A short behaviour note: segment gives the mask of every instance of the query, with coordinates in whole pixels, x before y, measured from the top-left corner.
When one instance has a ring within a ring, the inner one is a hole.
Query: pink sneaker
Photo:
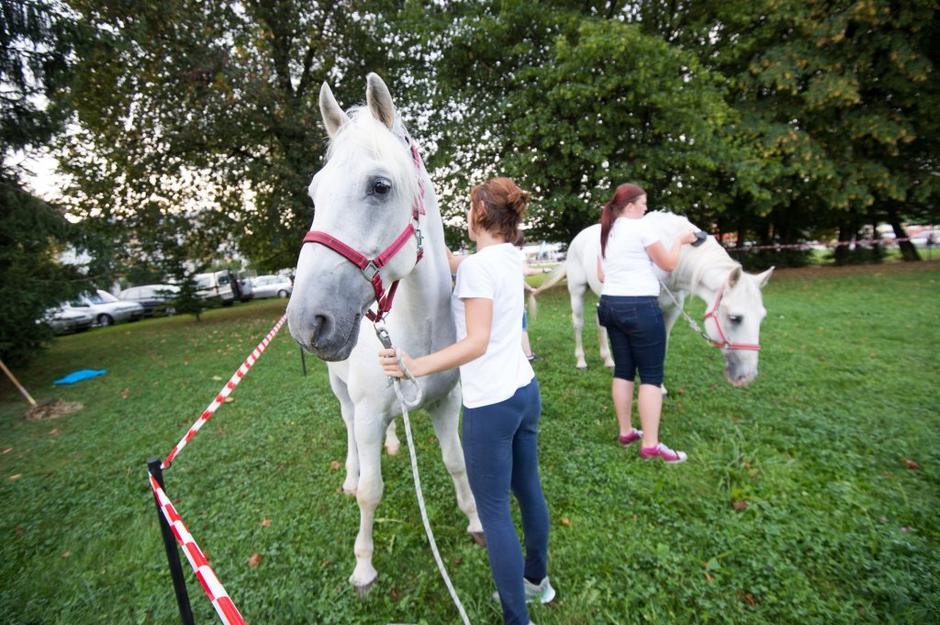
[[[620,445],[625,447],[633,443],[642,438],[642,431],[634,428],[626,435],[620,435],[618,438]]]
[[[654,447],[641,447],[639,454],[644,460],[648,460],[657,457],[661,458],[665,463],[674,464],[683,462],[687,460],[687,453],[680,451],[675,451],[660,442]]]

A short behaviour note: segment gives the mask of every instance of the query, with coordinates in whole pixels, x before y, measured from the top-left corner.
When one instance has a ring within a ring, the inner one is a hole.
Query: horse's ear
[[[731,271],[728,277],[728,288],[733,289],[740,279],[743,273],[742,267],[738,265]]]
[[[387,128],[391,129],[394,123],[395,117],[395,108],[389,91],[383,80],[376,73],[370,73],[367,77],[367,104],[374,117],[383,123]]]
[[[755,276],[758,281],[759,288],[763,289],[768,282],[775,268],[776,267],[772,267],[762,273]]]
[[[336,100],[328,84],[324,82],[321,87],[319,97],[319,105],[321,114],[328,136],[333,137],[345,123],[349,122],[349,118],[339,105]]]

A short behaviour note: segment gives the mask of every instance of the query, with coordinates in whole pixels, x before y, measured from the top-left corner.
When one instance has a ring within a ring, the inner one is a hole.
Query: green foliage
[[[55,97],[67,78],[68,58],[71,40],[67,21],[60,15],[61,7],[50,2],[0,0],[0,81],[3,91],[0,101],[0,320],[0,359],[16,364],[27,361],[51,336],[50,328],[38,321],[48,309],[65,301],[90,285],[74,268],[61,266],[57,256],[71,244],[79,244],[77,228],[66,222],[60,209],[50,206],[26,191],[18,179],[19,168],[7,163],[16,151],[43,146],[60,129],[63,122],[63,108],[53,105],[42,107],[43,97]]]
[[[324,143],[316,96],[321,81],[330,80],[342,102],[361,102],[366,71],[378,71],[391,81],[396,76],[394,59],[388,57],[387,27],[381,15],[394,9],[394,2],[248,2],[240,4],[220,1],[72,3],[85,36],[76,65],[76,78],[68,101],[77,108],[83,132],[70,137],[65,148],[67,172],[76,173],[76,212],[133,233],[133,239],[142,243],[163,235],[202,239],[189,252],[194,261],[221,261],[220,246],[233,245],[259,267],[271,270],[293,265],[299,240],[311,221],[313,207],[305,191],[322,158]],[[150,227],[170,213],[188,215],[187,227],[174,233],[156,232]]]
[[[540,314],[530,325],[543,401],[540,441],[541,474],[551,517],[549,572],[559,595],[552,606],[533,606],[532,620],[540,625],[709,623],[869,625],[933,623],[940,617],[940,580],[937,472],[940,465],[940,423],[936,409],[938,332],[935,295],[940,273],[935,265],[896,264],[870,270],[780,271],[766,288],[760,375],[749,388],[734,389],[723,381],[721,355],[681,324],[670,338],[662,439],[691,455],[684,466],[639,461],[635,450],[618,448],[609,393],[610,373],[600,365],[594,339],[586,336],[589,370],[575,371],[567,294],[562,290],[540,297]],[[146,458],[167,453],[283,312],[283,302],[272,301],[207,312],[201,324],[180,316],[105,328],[61,339],[21,375],[41,395],[83,402],[85,410],[52,422],[25,422],[22,402],[9,385],[0,388],[0,534],[0,621],[12,623],[173,623],[178,618],[146,472]],[[248,623],[293,624],[453,623],[458,620],[424,539],[405,450],[397,457],[383,456],[384,498],[375,518],[375,560],[380,576],[365,602],[347,585],[359,512],[354,500],[339,493],[347,436],[322,363],[308,359],[309,377],[301,375],[297,346],[280,334],[234,393],[166,471],[168,493]],[[426,413],[412,416],[429,515],[443,556],[473,624],[500,623],[486,556],[468,537]],[[53,390],[48,381],[88,364],[109,369],[108,376]],[[212,623],[217,618],[187,565],[183,563],[197,622]],[[689,313],[700,317],[705,305],[695,301]]]
[[[618,183],[629,180],[648,188],[651,204],[692,214],[720,210],[710,174],[723,162],[739,156],[722,137],[722,129],[730,124],[734,113],[725,105],[718,76],[701,67],[695,57],[655,36],[645,35],[638,27],[614,21],[583,20],[572,38],[559,37],[547,64],[519,71],[519,80],[528,87],[509,99],[507,106],[515,112],[509,129],[518,146],[505,154],[502,165],[541,196],[531,220],[535,231],[544,237],[566,240],[599,218],[599,208]]]
[[[60,264],[57,256],[75,237],[75,227],[67,222],[59,211],[25,192],[19,186],[6,172],[0,170],[0,320],[0,358],[8,363],[17,364],[28,361],[42,345],[51,338],[51,329],[39,321],[48,309],[55,307],[90,287],[89,280],[73,267]]]

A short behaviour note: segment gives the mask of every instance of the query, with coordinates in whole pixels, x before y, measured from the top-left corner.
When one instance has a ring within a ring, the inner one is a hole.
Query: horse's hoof
[[[354,585],[357,595],[360,600],[365,600],[367,597],[371,589],[375,583],[375,578],[373,580],[363,585]]]
[[[395,456],[399,453],[400,449],[400,444],[396,444],[392,445],[385,445],[386,452],[388,456]]]
[[[486,547],[487,545],[485,534],[482,532],[470,532],[471,536],[476,544],[481,547]]]
[[[349,487],[344,484],[341,489],[343,494],[349,497],[355,497],[357,494],[357,486]]]
[[[587,369],[587,365],[586,363],[584,364],[578,364],[576,365],[576,369],[581,370],[585,370]]]

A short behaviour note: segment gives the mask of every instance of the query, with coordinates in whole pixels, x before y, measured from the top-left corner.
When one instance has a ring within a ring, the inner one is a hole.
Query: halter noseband
[[[411,155],[417,171],[419,192],[412,205],[412,220],[390,245],[381,253],[372,259],[324,231],[309,230],[303,238],[302,245],[309,243],[318,243],[341,255],[359,268],[363,276],[373,287],[377,307],[376,311],[369,309],[366,314],[369,319],[377,323],[390,311],[399,280],[395,280],[386,292],[380,271],[404,246],[412,235],[417,243],[416,264],[423,258],[423,239],[420,227],[419,216],[426,213],[424,202],[424,187],[419,176],[423,166],[415,141],[405,139],[409,144]]]
[[[724,294],[725,286],[723,285],[717,292],[716,298],[711,310],[706,312],[702,321],[706,323],[709,318],[713,319],[721,341],[709,340],[712,345],[723,349],[759,351],[761,348],[759,344],[753,344],[731,343],[727,338],[722,329],[718,316],[718,309]]]

